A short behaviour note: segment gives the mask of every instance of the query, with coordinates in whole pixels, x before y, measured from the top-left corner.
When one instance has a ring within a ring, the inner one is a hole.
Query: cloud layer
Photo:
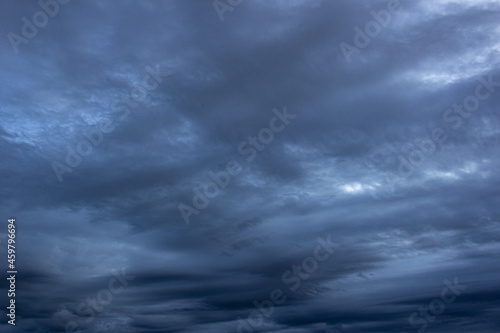
[[[18,264],[17,327],[1,322],[1,332],[67,332],[73,326],[85,332],[323,332],[414,332],[425,327],[426,332],[499,332],[499,300],[500,172],[500,74],[499,1],[245,1],[195,1],[51,2],[45,25],[37,2],[4,2],[0,4],[2,45],[0,150],[1,217],[16,216]],[[427,315],[418,310],[438,301],[445,287],[453,301]],[[116,275],[124,271],[132,277],[120,292],[105,292],[121,285]],[[261,314],[256,304],[286,299]],[[317,248],[329,239],[340,246],[330,252],[328,247]],[[1,231],[1,253],[5,253],[7,228]],[[445,283],[455,283],[467,288],[456,293]],[[93,311],[88,298],[102,299]],[[25,37],[32,23],[37,31],[33,37]],[[2,284],[0,293],[5,296],[8,285]]]

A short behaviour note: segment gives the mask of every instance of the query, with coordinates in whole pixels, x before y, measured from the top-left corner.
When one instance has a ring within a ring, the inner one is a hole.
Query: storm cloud
[[[490,0],[355,0],[80,1],[1,1],[0,148],[1,218],[17,218],[16,257],[17,267],[16,326],[7,324],[7,282],[0,284],[1,332],[271,332],[275,333],[386,332],[499,332],[500,291],[500,143],[500,1]],[[1,274],[7,271],[7,229],[0,230]]]

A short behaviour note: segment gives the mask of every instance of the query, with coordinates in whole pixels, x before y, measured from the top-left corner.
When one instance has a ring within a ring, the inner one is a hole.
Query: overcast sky
[[[408,332],[500,332],[500,284],[500,108],[500,0],[389,1],[367,0],[282,0],[74,1],[66,2],[0,1],[0,152],[0,170],[1,276],[6,273],[7,218],[17,218],[17,258],[16,327],[6,324],[7,284],[0,284],[0,332],[182,332],[197,333],[252,332],[295,333]]]

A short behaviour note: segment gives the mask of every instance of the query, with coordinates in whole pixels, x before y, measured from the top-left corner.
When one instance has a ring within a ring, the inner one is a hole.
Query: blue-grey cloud
[[[64,332],[79,329],[85,332],[415,332],[424,327],[427,332],[498,332],[500,204],[499,185],[500,100],[499,3],[493,0],[377,1],[131,1],[116,2],[45,0],[0,3],[1,62],[0,184],[1,218],[16,217],[17,284],[15,328],[2,319],[0,326],[4,332]],[[467,287],[431,321],[418,311],[440,297],[446,282],[456,279]],[[319,237],[341,245],[307,274],[301,267],[314,258]],[[273,304],[272,314],[260,316],[257,304],[269,304],[273,290],[282,290],[286,301]],[[132,277],[119,293],[116,273],[124,271]],[[6,228],[1,231],[0,252],[6,254]],[[7,297],[2,297],[0,315],[6,319]],[[190,208],[188,225],[179,205]],[[239,169],[231,175],[228,165],[235,162]],[[8,285],[3,282],[0,293],[7,296]],[[294,116],[279,118],[284,111]],[[7,271],[5,258],[0,269]]]

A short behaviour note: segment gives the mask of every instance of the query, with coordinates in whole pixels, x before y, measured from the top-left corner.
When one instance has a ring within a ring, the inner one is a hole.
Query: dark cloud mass
[[[488,0],[397,1],[393,0],[309,0],[105,1],[1,1],[0,143],[1,237],[0,332],[170,332],[174,333],[266,332],[273,333],[436,332],[500,332],[500,153],[500,1]],[[16,217],[16,326],[7,323],[7,218]]]

